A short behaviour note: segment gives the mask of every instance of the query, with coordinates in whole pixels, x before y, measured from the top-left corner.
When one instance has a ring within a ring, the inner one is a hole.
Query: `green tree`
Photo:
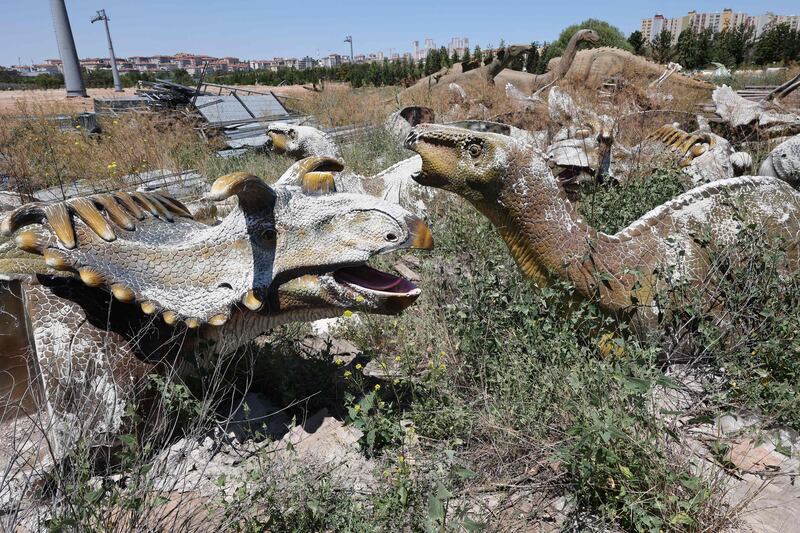
[[[740,25],[725,29],[714,36],[713,57],[717,62],[722,63],[731,68],[741,65],[745,60],[752,45],[754,30],[753,26],[747,25]]]
[[[770,28],[762,34],[756,43],[754,49],[754,59],[756,63],[762,65],[781,62],[786,64],[791,61],[800,59],[800,33],[796,30],[792,30],[788,23],[782,23]]]
[[[538,48],[538,43],[532,42],[530,51],[526,54],[525,61],[525,70],[530,73],[536,72],[540,58]]]
[[[469,62],[471,58],[469,48],[465,48],[461,60],[462,63]]]
[[[670,62],[674,56],[674,50],[672,46],[672,34],[667,30],[663,30],[650,42],[651,53],[653,60],[662,64]]]
[[[628,38],[627,41],[631,47],[633,52],[638,55],[642,55],[644,51],[645,45],[645,40],[641,31],[637,30],[632,32]]]
[[[450,56],[448,55],[447,50],[443,45],[439,50],[439,54],[441,67],[447,67],[451,66],[450,60]]]
[[[483,61],[483,56],[482,51],[479,45],[476,45],[474,49],[473,56],[473,58],[477,60],[479,63]]]
[[[532,72],[536,74],[541,74],[547,71],[548,62],[548,58],[550,55],[550,44],[544,42],[539,53],[539,58],[535,70]]]
[[[451,54],[450,61],[450,65],[454,65],[460,62],[461,61],[458,54],[456,49],[453,49],[452,56]]]

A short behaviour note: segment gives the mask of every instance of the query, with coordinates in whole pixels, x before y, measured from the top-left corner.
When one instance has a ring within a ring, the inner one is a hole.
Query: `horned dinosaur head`
[[[422,159],[422,170],[413,176],[414,180],[423,185],[441,188],[458,194],[472,201],[481,202],[494,200],[508,171],[509,163],[516,158],[524,157],[523,144],[507,136],[495,133],[475,131],[451,126],[428,124],[423,124],[414,128],[405,141],[405,146],[419,154]]]
[[[338,149],[332,139],[325,133],[313,127],[283,123],[271,123],[267,129],[267,133],[271,140],[273,149],[276,153],[285,154],[298,160],[309,156],[321,156],[340,157]]]
[[[419,292],[405,280],[365,267],[371,256],[399,249],[433,247],[429,229],[418,219],[398,206],[366,196],[347,194],[311,194],[316,187],[269,187],[258,178],[241,172],[219,178],[212,186],[209,198],[215,201],[237,196],[237,207],[215,227],[194,222],[180,203],[162,194],[119,193],[77,198],[53,204],[29,203],[9,214],[0,227],[5,236],[28,224],[41,224],[39,228],[24,231],[15,236],[19,248],[42,255],[50,268],[76,273],[87,285],[107,287],[121,302],[138,302],[146,314],[161,312],[168,324],[182,320],[192,328],[204,323],[221,326],[240,303],[250,310],[269,313],[274,306],[265,304],[280,286],[303,275],[320,275],[321,289],[341,285],[346,295],[372,297],[377,308],[414,298]],[[321,300],[342,304],[346,299],[334,300],[320,290],[316,291]]]

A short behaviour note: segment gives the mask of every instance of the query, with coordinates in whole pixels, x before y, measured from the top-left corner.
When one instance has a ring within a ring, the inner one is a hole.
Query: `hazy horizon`
[[[775,0],[757,4],[743,1],[701,2],[679,1],[673,2],[625,1],[610,5],[595,2],[574,1],[565,10],[551,4],[540,5],[514,0],[488,7],[486,3],[448,0],[427,3],[420,0],[406,0],[395,5],[361,1],[327,2],[308,0],[301,3],[255,3],[242,0],[222,1],[203,0],[165,5],[154,0],[141,0],[137,2],[76,0],[66,1],[79,57],[107,57],[108,51],[102,24],[89,22],[98,9],[105,8],[109,17],[116,55],[121,57],[185,52],[218,56],[234,56],[243,59],[267,59],[277,56],[287,57],[322,56],[332,53],[349,54],[349,45],[342,40],[352,34],[356,55],[382,51],[387,54],[411,51],[411,41],[432,38],[438,46],[447,46],[451,37],[468,37],[471,47],[497,45],[501,39],[517,43],[553,41],[564,27],[589,18],[600,18],[620,28],[626,35],[639,28],[640,20],[660,13],[669,18],[685,15],[690,10],[715,12],[727,7],[754,15],[769,11],[784,15],[799,14],[797,1]],[[14,2],[2,0],[3,15],[0,21],[0,65],[39,63],[58,56],[48,1]]]

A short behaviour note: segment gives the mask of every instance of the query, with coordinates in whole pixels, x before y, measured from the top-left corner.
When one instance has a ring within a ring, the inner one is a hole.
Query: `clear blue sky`
[[[688,10],[719,11],[725,7],[755,15],[770,11],[780,14],[800,14],[800,2],[795,0],[737,1],[647,1],[641,0],[605,1],[455,0],[371,0],[199,0],[179,2],[151,0],[66,0],[79,57],[106,57],[108,52],[101,23],[88,23],[96,10],[105,7],[110,18],[116,53],[121,56],[184,52],[237,56],[243,59],[260,59],[282,56],[325,55],[332,52],[349,53],[343,36],[353,34],[356,54],[382,50],[387,53],[411,51],[411,41],[432,38],[441,46],[454,36],[468,36],[471,46],[497,44],[502,37],[507,43],[553,40],[564,27],[590,17],[605,19],[628,33],[638,28],[640,20],[658,12],[670,17],[684,15]],[[48,0],[0,0],[0,65],[16,64],[18,57],[25,63],[58,57]]]

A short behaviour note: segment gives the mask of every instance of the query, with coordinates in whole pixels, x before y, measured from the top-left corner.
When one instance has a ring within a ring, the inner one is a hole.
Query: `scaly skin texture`
[[[412,242],[417,228],[427,231],[419,220],[398,206],[361,195],[346,194],[312,195],[295,188],[279,187],[271,189],[253,175],[233,174],[219,179],[212,187],[210,197],[219,201],[237,194],[238,206],[216,226],[208,226],[183,217],[171,216],[173,221],[165,224],[151,213],[128,211],[127,229],[104,217],[118,209],[128,209],[124,203],[102,204],[96,197],[80,198],[57,204],[27,204],[11,213],[3,222],[2,229],[6,235],[27,224],[41,222],[53,232],[26,231],[17,236],[17,242],[23,249],[44,255],[47,264],[59,270],[76,270],[87,285],[108,286],[121,301],[138,301],[147,314],[162,311],[165,321],[185,320],[191,328],[203,323],[223,323],[233,306],[241,301],[250,306],[261,300],[275,281],[283,281],[306,273],[365,263],[373,255]]]
[[[582,42],[588,42],[593,43],[599,41],[599,35],[591,29],[583,29],[576,32],[570,39],[563,55],[554,62],[545,74],[534,74],[506,69],[501,70],[495,78],[495,82],[504,86],[510,83],[524,93],[530,94],[554,83],[563,78],[569,70],[576,55],[578,45]]]
[[[785,183],[772,178],[754,177],[731,178],[698,187],[653,210],[613,236],[598,232],[583,220],[564,196],[540,152],[509,138],[489,133],[481,134],[444,126],[423,125],[415,127],[405,143],[422,156],[424,168],[415,178],[419,183],[451,191],[467,199],[496,226],[522,271],[542,287],[555,278],[570,280],[582,296],[596,299],[607,312],[635,315],[645,326],[652,326],[658,315],[657,297],[665,277],[657,272],[667,273],[673,281],[701,283],[709,276],[709,250],[736,242],[743,224],[753,224],[771,237],[786,239],[788,268],[797,269],[800,241],[800,195]],[[711,245],[705,248],[698,237],[710,233]]]
[[[275,326],[288,322],[338,316],[345,310],[395,315],[413,303],[420,292],[411,282],[362,266],[373,255],[407,247],[429,249],[433,244],[427,227],[402,209],[373,198],[350,195],[313,195],[298,187],[277,188],[273,209],[262,205],[272,220],[269,228],[285,228],[286,243],[273,246],[272,265],[287,265],[282,281],[274,277],[258,296],[246,292],[241,305],[226,307],[223,321],[212,318],[207,325],[185,319],[191,329],[170,327],[182,316],[171,309],[163,312],[164,321],[155,320],[142,311],[155,310],[160,304],[138,306],[133,304],[145,287],[154,286],[173,299],[175,293],[188,294],[193,287],[178,276],[166,278],[163,273],[182,269],[186,272],[236,271],[238,264],[218,264],[217,254],[202,251],[226,245],[214,241],[178,262],[167,240],[177,227],[187,227],[212,239],[221,233],[202,233],[225,225],[203,228],[189,219],[175,216],[172,221],[147,215],[130,230],[122,230],[100,212],[82,211],[89,223],[67,211],[66,226],[56,230],[40,212],[56,213],[58,204],[29,207],[25,218],[15,211],[3,225],[9,231],[24,223],[40,222],[63,237],[74,227],[72,249],[47,231],[18,234],[16,244],[31,252],[44,254],[23,257],[4,243],[0,263],[6,289],[0,298],[3,310],[17,317],[3,331],[8,350],[0,358],[0,397],[5,418],[16,416],[19,408],[30,407],[30,387],[40,390],[38,405],[49,413],[59,458],[82,434],[92,444],[105,444],[121,429],[125,410],[144,375],[158,370],[157,361],[176,361],[187,354],[213,356],[228,353]],[[254,217],[261,185],[249,184],[248,199],[239,198],[245,217]],[[241,180],[223,179],[211,189],[218,199],[241,188]],[[386,228],[370,215],[377,210],[394,222]],[[109,241],[92,232],[110,228],[120,235]],[[385,233],[379,246],[370,237],[383,230],[393,232],[388,242]],[[328,245],[328,251],[303,246],[312,239]],[[90,269],[104,278],[100,285],[82,269]],[[145,259],[148,269],[132,268],[143,263],[127,259],[134,256]],[[346,221],[347,231],[335,220],[339,216]],[[136,239],[121,237],[125,231],[136,235]],[[246,227],[262,229],[257,220]],[[324,210],[330,215],[320,221],[318,215]],[[202,242],[188,238],[192,245]],[[336,232],[333,239],[325,231]]]

